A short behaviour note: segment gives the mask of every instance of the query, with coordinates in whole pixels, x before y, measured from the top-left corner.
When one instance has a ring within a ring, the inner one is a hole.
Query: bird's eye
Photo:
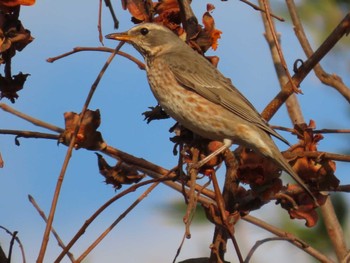
[[[141,27],[140,32],[142,35],[147,35],[149,31],[147,28],[142,28]]]

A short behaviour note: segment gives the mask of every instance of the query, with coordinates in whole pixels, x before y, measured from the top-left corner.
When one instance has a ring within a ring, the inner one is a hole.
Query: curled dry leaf
[[[221,37],[222,31],[219,30],[215,28],[215,23],[214,19],[210,13],[211,11],[215,9],[215,8],[213,5],[209,4],[207,6],[207,12],[205,12],[202,18],[202,20],[204,27],[204,31],[206,34],[208,38],[208,43],[209,41],[210,45],[211,46],[203,48],[206,50],[210,48],[208,47],[212,47],[213,50],[216,50],[218,46],[218,39]]]
[[[148,111],[143,112],[142,115],[144,115],[144,120],[148,121],[147,122],[147,124],[154,120],[166,119],[169,118],[169,115],[164,111],[160,105],[158,105],[154,107],[149,107],[150,110]]]
[[[81,148],[85,148],[89,150],[102,150],[108,145],[103,141],[101,133],[97,131],[98,126],[99,127],[101,119],[99,109],[95,110],[97,111],[87,110],[85,114],[79,129],[76,139],[74,147],[77,149]],[[78,114],[74,112],[64,112],[65,124],[65,131],[60,135],[59,139],[59,143],[62,143],[66,145],[69,145],[72,136],[78,123],[81,114]]]
[[[199,162],[205,158],[223,145],[222,142],[216,141],[210,141],[210,140],[198,137],[196,140],[193,140],[193,132],[187,133],[187,129],[182,130],[185,133],[175,137],[170,140],[178,143],[182,140],[184,144],[183,154],[185,163],[193,163],[192,146],[199,150]],[[199,169],[199,173],[204,175],[209,176],[214,172],[216,166],[220,165],[223,160],[223,154],[221,153],[212,158],[202,166]]]
[[[150,21],[150,15],[148,11],[149,8],[147,8],[147,1],[141,0],[122,0],[122,6],[124,10],[128,9],[128,10],[132,16],[132,20],[134,23],[138,23]]]
[[[13,57],[17,51],[21,51],[30,43],[35,39],[31,35],[30,31],[24,28],[21,22],[16,14],[10,14],[0,13],[0,21],[2,21],[0,31],[0,51],[2,55],[2,59],[1,63],[5,63],[6,59]]]
[[[286,194],[292,198],[296,205],[292,204],[288,199],[281,199],[281,206],[288,211],[291,219],[302,219],[306,221],[305,224],[307,227],[311,227],[315,226],[318,220],[318,215],[314,208],[316,208],[314,200],[312,200],[308,194],[304,193],[300,193],[298,186],[292,185],[288,185],[286,192]],[[320,193],[314,193],[314,197],[315,196],[319,205],[323,205],[325,203],[327,196]]]
[[[315,123],[312,121],[310,121],[309,125],[301,124],[295,127],[299,137],[300,141],[298,144],[291,147],[290,152],[294,153],[297,157],[291,161],[293,168],[304,181],[310,186],[316,189],[321,190],[332,190],[336,189],[339,185],[340,181],[335,176],[336,165],[334,161],[324,158],[321,153],[318,158],[312,158],[304,156],[303,153],[306,151],[317,151],[317,145],[324,137],[320,134],[314,134],[313,131],[315,127]]]
[[[20,5],[29,6],[33,5],[35,4],[35,0],[0,0],[0,6],[11,7],[15,7]]]
[[[155,4],[154,9],[154,10],[157,15],[154,19],[154,22],[162,24],[166,26],[170,29],[175,32],[180,36],[184,33],[183,29],[180,26],[181,21],[180,14],[180,10],[179,5],[177,0],[162,0]]]
[[[0,99],[5,98],[9,99],[13,104],[18,97],[19,97],[17,93],[19,90],[23,89],[24,84],[27,78],[30,74],[23,74],[21,71],[20,73],[16,75],[11,78],[7,78],[0,75]]]
[[[237,171],[237,177],[242,183],[249,184],[251,189],[255,196],[267,201],[272,199],[282,188],[282,182],[279,178],[281,174],[281,170],[273,163],[267,159],[256,153],[246,148],[242,148],[240,158],[240,164]]]
[[[119,162],[114,166],[113,167],[108,164],[104,158],[100,154],[96,153],[96,154],[98,158],[98,165],[100,174],[104,176],[106,184],[112,184],[115,189],[119,189],[125,184],[131,184],[139,182],[141,179],[145,177],[145,175],[141,174],[138,173],[137,169],[136,169],[132,166],[125,163]]]

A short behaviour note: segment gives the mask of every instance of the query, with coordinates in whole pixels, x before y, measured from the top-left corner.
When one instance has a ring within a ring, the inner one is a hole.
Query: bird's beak
[[[133,37],[129,35],[128,34],[127,32],[123,32],[121,33],[114,33],[106,35],[105,38],[110,39],[116,40],[129,42]]]

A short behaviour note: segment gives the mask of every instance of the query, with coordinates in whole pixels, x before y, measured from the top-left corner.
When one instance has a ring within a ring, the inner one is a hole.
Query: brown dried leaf
[[[293,168],[303,180],[311,186],[313,186],[318,189],[327,190],[333,190],[337,188],[340,182],[335,175],[336,165],[334,161],[326,159],[321,155],[317,158],[311,158],[303,156],[303,152],[308,151],[317,151],[317,143],[323,139],[323,136],[320,134],[314,134],[313,130],[316,126],[314,121],[310,121],[309,125],[304,124],[296,126],[295,129],[297,130],[300,140],[299,144],[292,146],[290,150],[291,152],[301,156],[292,161]]]
[[[35,0],[0,0],[0,6],[11,7],[20,6],[18,5],[30,6],[35,4]]]
[[[98,158],[98,165],[100,173],[100,174],[104,176],[106,180],[104,181],[108,184],[112,184],[113,185],[115,189],[119,189],[125,184],[131,184],[139,182],[141,179],[145,177],[145,175],[141,174],[138,173],[137,169],[134,168],[134,167],[124,163],[120,162],[119,162],[113,167],[110,166],[106,161],[100,154],[96,153],[96,154]]]
[[[202,21],[204,26],[204,30],[206,34],[209,38],[210,45],[214,51],[215,50],[216,50],[218,46],[218,39],[221,38],[222,31],[216,29],[215,27],[215,23],[214,19],[211,15],[210,12],[216,8],[213,5],[209,4],[207,6],[207,12],[205,12],[202,18]]]
[[[279,178],[281,174],[281,170],[273,163],[271,161],[252,151],[247,149],[244,149],[241,151],[240,164],[237,170],[237,176],[239,180],[243,183],[250,185],[251,189],[255,195],[263,200],[270,200],[281,190],[282,186],[282,182]]]
[[[184,32],[182,28],[180,26],[181,21],[180,14],[180,9],[177,0],[162,0],[155,4],[154,9],[154,10],[157,15],[154,19],[154,22],[162,24],[178,34],[179,36],[183,34]]]
[[[15,75],[11,78],[9,78],[3,77],[0,73],[0,99],[4,98],[4,97],[9,99],[13,104],[18,97],[19,97],[17,93],[19,90],[23,89],[24,84],[27,78],[30,74],[23,74],[21,71],[19,74]]]
[[[148,111],[143,112],[142,115],[144,115],[144,120],[148,121],[147,122],[147,124],[154,120],[166,119],[169,118],[169,115],[164,111],[160,105],[158,105],[154,107],[149,107],[150,110]]]
[[[123,8],[128,10],[133,17],[132,20],[134,23],[138,23],[147,21],[151,20],[148,18],[150,18],[149,14],[147,12],[146,8],[145,4],[146,5],[145,1],[141,0],[123,0],[122,3]]]
[[[281,200],[281,206],[288,211],[291,219],[302,219],[306,221],[305,225],[308,227],[312,227],[315,226],[318,220],[318,215],[314,208],[316,208],[314,200],[310,198],[310,196],[306,193],[302,193],[298,192],[298,186],[292,185],[288,185],[286,192],[292,199],[297,206],[290,203],[290,200],[286,199]],[[315,196],[319,205],[323,205],[325,203],[327,196],[319,193],[314,193],[314,197]]]
[[[87,110],[85,114],[79,129],[74,146],[76,149],[83,148],[90,150],[101,150],[106,147],[106,143],[103,141],[101,133],[97,131],[98,126],[99,127],[101,119],[100,118],[100,113],[98,109],[95,111]],[[65,124],[65,130],[61,135],[60,133],[59,143],[62,143],[66,145],[69,145],[72,136],[74,132],[76,126],[81,115],[74,112],[64,112]]]
[[[24,28],[21,22],[16,15],[12,14],[0,14],[0,19],[5,21],[3,26],[0,30],[0,51],[3,57],[10,58],[14,56],[16,52],[14,51],[21,51],[30,43],[35,39],[31,35],[30,31]],[[4,52],[8,52],[5,55]]]

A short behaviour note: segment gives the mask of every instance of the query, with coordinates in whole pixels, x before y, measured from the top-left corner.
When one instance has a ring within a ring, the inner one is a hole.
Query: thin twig
[[[37,263],[41,263],[43,262],[47,246],[49,240],[49,236],[53,221],[63,181],[72,153],[75,144],[75,140],[77,135],[83,119],[86,111],[94,93],[104,73],[114,57],[119,49],[120,49],[125,42],[120,42],[117,47],[115,51],[110,56],[107,60],[93,84],[87,97],[79,118],[78,122],[76,126],[69,145],[62,167],[60,174],[58,178],[54,194],[50,211],[41,246],[37,261]]]
[[[96,247],[103,239],[119,222],[131,211],[151,192],[160,182],[161,181],[157,181],[152,184],[143,194],[139,196],[140,197],[131,204],[113,223],[93,242],[75,262],[79,263]]]
[[[298,87],[305,78],[310,72],[321,60],[336,44],[344,35],[348,34],[350,27],[350,14],[347,14],[328,37],[321,45],[302,65],[292,77],[292,81],[293,82],[289,81],[270,103],[265,108],[262,115],[267,121],[277,112],[280,107],[293,92],[294,92],[293,87],[296,86]]]
[[[344,233],[335,212],[333,205],[329,196],[328,196],[326,201],[325,204],[320,207],[324,224],[333,247],[338,260],[338,262],[340,262],[344,259],[348,252],[348,250],[346,244]]]
[[[350,133],[350,129],[330,129],[327,128],[323,129],[316,129],[311,131],[314,133],[319,133],[323,134],[330,133]],[[293,128],[289,128],[281,126],[275,125],[271,125],[271,129],[272,128],[276,130],[286,131],[292,133],[296,132],[295,131]]]
[[[265,243],[272,241],[287,241],[291,243],[293,243],[293,240],[290,239],[290,237],[270,237],[272,238],[267,238],[260,240],[256,241],[256,242],[249,252],[245,260],[244,259],[244,263],[246,263],[250,262],[251,258],[256,250],[257,250],[257,248]]]
[[[183,222],[185,223],[185,235],[187,239],[191,238],[190,227],[195,209],[196,209],[197,201],[197,196],[195,192],[196,179],[198,175],[198,170],[194,168],[192,168],[189,164],[189,171],[188,173],[190,177],[189,184],[190,186],[189,195],[187,207],[185,215],[183,218]],[[199,150],[195,148],[191,148],[192,156],[192,162],[197,164],[199,155]]]
[[[309,57],[314,53],[304,31],[304,29],[297,12],[297,8],[293,0],[286,0],[287,7],[293,23],[295,33],[307,57]],[[350,88],[345,85],[340,77],[335,74],[330,74],[324,71],[320,64],[314,66],[314,71],[316,75],[320,80],[324,84],[332,87],[338,91],[349,103],[350,101]]]
[[[28,195],[28,198],[31,203],[38,212],[39,214],[47,224],[47,218],[45,214],[42,209],[41,210],[39,206],[36,202],[34,198],[30,195]],[[52,233],[55,237],[59,245],[62,249],[65,249],[65,246],[63,242],[59,236],[58,234],[52,226],[51,232],[52,230]],[[75,262],[75,260],[73,254],[69,252],[67,252],[67,256],[70,258],[71,262]]]
[[[291,244],[302,249],[304,251],[312,256],[321,262],[328,263],[333,263],[333,261],[325,255],[319,251],[310,246],[300,239],[292,234],[280,229],[261,220],[255,217],[248,215],[243,217],[242,218],[242,219],[257,226],[258,227],[266,230],[267,231],[272,233],[279,237],[287,237],[291,240]]]
[[[288,159],[292,159],[298,157],[302,157],[317,158],[333,160],[335,161],[350,162],[350,155],[346,155],[333,153],[317,151],[318,152],[313,151],[309,151],[301,152],[300,153],[285,151],[287,152],[283,152],[284,157]]]
[[[280,62],[282,66],[289,81],[290,82],[292,83],[292,87],[294,91],[295,92],[299,92],[297,87],[292,80],[292,78],[289,71],[280,46],[279,42],[274,25],[271,19],[270,6],[268,2],[268,0],[260,0],[259,2],[263,4],[266,13],[265,17],[268,24],[270,30],[270,34],[271,34],[274,41],[275,46],[279,56]]]
[[[114,49],[106,47],[74,47],[73,50],[54,57],[49,58],[48,57],[47,62],[51,63],[55,62],[55,61],[73,54],[76,53],[84,51],[91,51],[106,52],[113,53],[114,51]],[[134,57],[129,54],[122,51],[117,51],[117,54],[130,60],[136,64],[141,70],[145,70],[145,66],[144,63]]]
[[[102,0],[99,1],[98,18],[98,24],[97,26],[98,30],[99,40],[102,45],[104,45],[103,42],[102,25]]]
[[[250,6],[254,9],[261,12],[266,13],[266,11],[258,6],[246,0],[239,0],[242,2]],[[285,20],[285,19],[276,15],[272,13],[270,13],[271,16],[282,22],[286,21]]]
[[[103,204],[99,209],[95,211],[91,217],[87,219],[83,225],[77,232],[71,240],[57,258],[54,262],[57,263],[61,261],[65,255],[72,247],[80,237],[84,234],[86,230],[93,221],[106,209],[113,203],[121,198],[126,195],[137,190],[139,188],[146,185],[157,182],[161,182],[173,179],[170,177],[160,177],[162,178],[158,178],[144,181],[133,185],[116,195]]]
[[[44,133],[32,131],[26,131],[2,129],[0,129],[0,134],[11,135],[17,135],[16,138],[20,137],[27,138],[35,138],[48,139],[52,139],[57,140],[59,137],[59,135],[55,134]]]
[[[18,111],[11,107],[3,103],[0,103],[0,108],[5,111],[10,113],[31,123],[37,126],[41,127],[54,131],[58,133],[62,133],[64,130],[64,129],[42,121],[37,119]]]
[[[103,0],[105,1],[105,5],[109,8],[114,24],[114,28],[117,29],[118,29],[119,25],[119,22],[117,18],[112,5],[110,0]]]
[[[15,237],[15,239],[19,246],[21,251],[23,262],[24,263],[26,263],[26,259],[25,255],[24,248],[19,238],[17,237]],[[14,236],[14,233],[13,233],[6,228],[2,226],[0,226],[1,230],[2,229],[12,237]],[[16,233],[18,232],[16,231],[15,231]],[[9,260],[8,262],[10,262]]]

